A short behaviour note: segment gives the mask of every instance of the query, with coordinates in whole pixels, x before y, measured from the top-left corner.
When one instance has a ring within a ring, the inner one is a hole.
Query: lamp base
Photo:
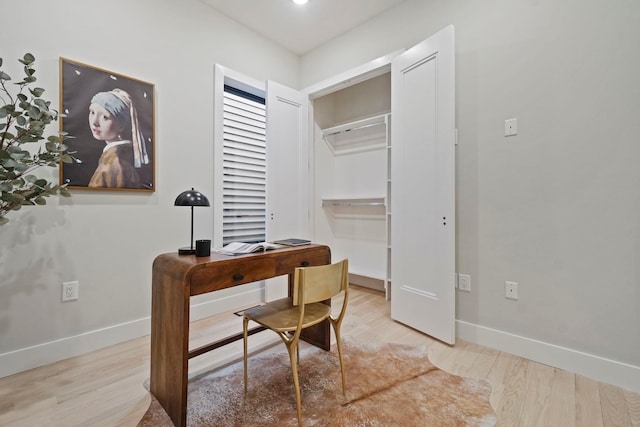
[[[179,255],[193,255],[196,253],[196,249],[195,248],[187,247],[182,247],[184,248],[179,248],[178,251]]]

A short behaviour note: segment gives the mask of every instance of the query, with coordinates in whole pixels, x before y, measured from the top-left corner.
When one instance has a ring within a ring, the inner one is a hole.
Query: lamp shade
[[[192,188],[193,189],[185,191],[178,195],[174,202],[174,206],[184,206],[191,207],[191,225],[190,246],[188,247],[179,248],[178,253],[182,255],[191,255],[196,253],[193,243],[193,232],[194,228],[193,207],[199,206],[202,207],[208,207],[210,204],[206,196]]]
[[[197,190],[192,189],[183,192],[176,197],[174,204],[176,206],[210,206],[209,199]]]

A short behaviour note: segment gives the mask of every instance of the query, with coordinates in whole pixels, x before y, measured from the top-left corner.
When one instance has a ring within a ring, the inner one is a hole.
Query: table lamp
[[[194,245],[193,233],[194,227],[193,228],[194,221],[193,208],[196,206],[211,206],[206,196],[192,188],[193,189],[185,191],[178,195],[174,202],[174,206],[187,206],[191,207],[191,232],[190,247],[179,248],[178,252],[182,255],[191,254],[195,254],[196,251]]]

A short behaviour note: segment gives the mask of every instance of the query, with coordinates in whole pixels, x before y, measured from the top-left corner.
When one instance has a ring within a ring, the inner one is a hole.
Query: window
[[[265,241],[266,231],[266,112],[264,97],[248,92],[225,83],[223,105],[223,150],[222,217],[222,240],[224,245],[233,241],[254,242]]]

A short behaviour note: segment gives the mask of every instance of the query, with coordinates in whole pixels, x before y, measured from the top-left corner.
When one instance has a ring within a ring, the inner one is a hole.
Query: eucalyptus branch
[[[73,162],[73,157],[64,142],[69,136],[62,132],[46,137],[44,135],[45,129],[59,118],[58,111],[50,108],[50,103],[41,97],[45,89],[30,86],[36,81],[33,55],[27,53],[18,62],[22,63],[25,76],[20,82],[14,83],[19,88],[13,95],[5,83],[12,78],[2,70],[3,61],[0,57],[0,98],[4,104],[0,106],[0,226],[10,221],[5,217],[10,211],[17,210],[26,205],[46,205],[46,197],[57,195],[67,197],[71,195],[64,185],[57,185],[32,174],[39,168],[43,166],[57,167],[60,162]],[[22,146],[28,143],[42,143],[35,155]]]

